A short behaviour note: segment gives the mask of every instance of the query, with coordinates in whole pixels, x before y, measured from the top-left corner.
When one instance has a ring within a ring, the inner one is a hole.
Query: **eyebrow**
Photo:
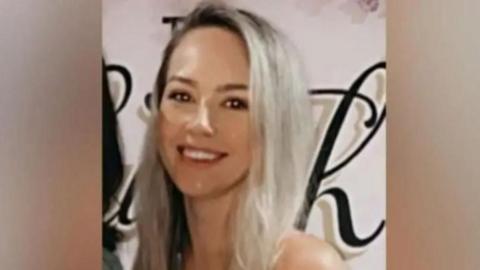
[[[249,87],[245,84],[239,83],[228,83],[218,87],[216,90],[218,92],[225,92],[239,90],[247,90],[248,88]],[[195,80],[181,76],[176,75],[172,75],[167,81],[167,83],[172,81],[176,81],[178,82],[187,84],[191,86],[196,87],[198,86],[198,82]]]
[[[219,87],[217,89],[218,92],[225,92],[237,90],[247,90],[248,88],[248,86],[244,84],[238,83],[228,83],[230,84],[226,84]]]
[[[180,76],[176,75],[172,75],[167,81],[167,83],[173,81],[177,81],[183,83],[188,84],[192,86],[196,86],[198,85],[197,81],[193,80],[194,79],[187,78]]]

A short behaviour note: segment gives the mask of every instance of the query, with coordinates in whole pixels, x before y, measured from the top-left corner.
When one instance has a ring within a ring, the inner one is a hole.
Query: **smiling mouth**
[[[177,150],[182,158],[186,160],[191,161],[198,163],[211,163],[216,162],[225,157],[228,155],[227,153],[215,151],[207,149],[200,148],[188,146],[179,146],[178,145]]]

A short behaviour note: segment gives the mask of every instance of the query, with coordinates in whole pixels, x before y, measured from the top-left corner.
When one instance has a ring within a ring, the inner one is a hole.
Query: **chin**
[[[228,194],[239,186],[241,181],[237,181],[225,183],[216,183],[212,182],[212,178],[207,179],[195,177],[185,178],[181,177],[176,179],[178,180],[174,180],[174,183],[184,196],[193,198],[202,199],[209,199],[218,198]]]

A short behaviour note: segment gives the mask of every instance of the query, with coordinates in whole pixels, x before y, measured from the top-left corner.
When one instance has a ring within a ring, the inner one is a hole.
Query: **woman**
[[[292,50],[284,38],[264,20],[250,13],[223,6],[203,3],[188,15],[181,29],[174,34],[165,51],[157,80],[152,109],[153,119],[146,136],[142,163],[138,175],[138,211],[139,251],[135,265],[136,269],[253,269],[257,270],[322,269],[343,269],[343,264],[337,253],[325,242],[294,230],[293,225],[305,191],[313,145],[313,125],[307,93],[296,57],[291,55]]]

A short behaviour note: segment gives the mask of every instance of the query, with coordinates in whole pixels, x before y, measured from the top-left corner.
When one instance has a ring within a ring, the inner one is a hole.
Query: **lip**
[[[192,149],[192,150],[208,152],[218,155],[227,155],[227,153],[226,152],[222,152],[217,150],[209,149],[211,148],[200,147],[189,145],[182,144],[177,146],[177,150],[182,151],[186,148]]]
[[[217,150],[214,150],[210,148],[194,146],[190,145],[178,145],[177,147],[177,151],[183,161],[193,164],[201,164],[208,165],[213,164],[221,160],[228,155],[226,152],[222,152]],[[218,157],[212,160],[201,160],[189,158],[184,155],[183,152],[185,148],[196,151],[201,151],[218,155]]]

